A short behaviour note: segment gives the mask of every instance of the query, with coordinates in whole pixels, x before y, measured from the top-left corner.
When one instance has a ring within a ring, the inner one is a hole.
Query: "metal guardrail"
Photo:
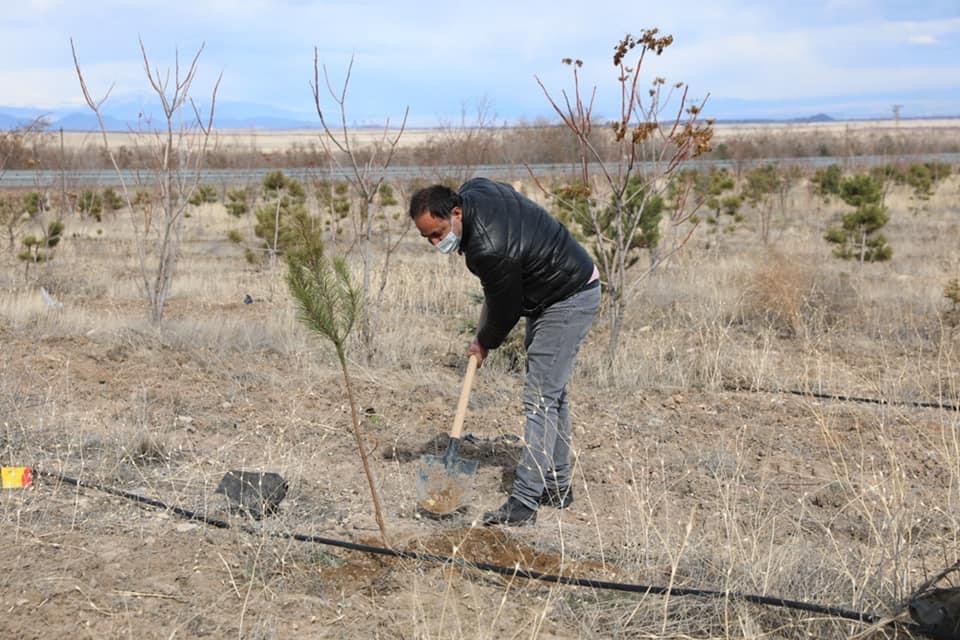
[[[0,174],[0,188],[45,188],[65,183],[69,185],[121,186],[120,175],[128,185],[155,183],[155,176],[148,171],[124,170],[119,173],[113,170],[10,170]],[[738,162],[731,160],[692,160],[684,164],[685,169],[707,169],[719,166],[733,169],[738,165],[748,168],[770,164],[819,168],[835,164],[846,167],[878,166],[891,163],[940,162],[950,164],[960,164],[960,153],[889,155],[869,155],[842,157],[808,157],[755,159]],[[528,166],[520,164],[487,164],[474,166],[459,165],[421,166],[391,166],[384,172],[387,179],[438,178],[444,176],[463,176],[514,179],[527,177]],[[255,169],[205,169],[201,171],[200,182],[221,185],[242,185],[259,183],[264,176],[277,168],[259,168]],[[349,168],[307,167],[279,168],[288,177],[307,182],[314,180],[344,180],[352,175]],[[579,164],[529,164],[529,170],[538,176],[553,176],[579,173]],[[656,163],[640,163],[639,171],[651,171],[657,168]],[[600,164],[590,167],[593,172],[600,171]],[[615,170],[617,165],[607,165],[609,169]]]

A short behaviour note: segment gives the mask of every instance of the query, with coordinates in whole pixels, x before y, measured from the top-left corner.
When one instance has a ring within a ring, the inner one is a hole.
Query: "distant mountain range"
[[[256,129],[275,130],[319,128],[319,120],[315,114],[290,111],[267,106],[247,103],[217,102],[214,123],[218,129]],[[48,109],[7,107],[0,105],[0,129],[7,129],[28,124],[40,116],[46,120],[48,129],[55,130],[62,128],[68,131],[90,131],[99,130],[99,124],[93,112],[85,107],[57,108]],[[103,110],[104,127],[110,131],[126,131],[143,126],[152,129],[164,120],[158,107],[135,102],[122,102],[110,103]],[[193,117],[189,105],[183,113]],[[205,112],[207,106],[201,106],[201,113]]]
[[[871,106],[852,109],[847,104],[809,100],[798,103],[749,101],[711,98],[701,116],[715,118],[718,123],[804,123],[888,119],[893,118],[892,107],[880,97]],[[255,103],[219,101],[216,106],[214,125],[220,130],[239,129],[274,130],[317,129],[321,126],[316,113],[288,110]],[[56,108],[48,109],[7,107],[0,105],[0,131],[24,125],[42,116],[46,121],[48,130],[85,131],[100,130],[94,113],[85,107]],[[126,131],[142,127],[153,129],[163,121],[157,106],[140,101],[110,100],[103,110],[105,128],[111,131]],[[946,114],[957,101],[949,99],[925,105],[907,105],[901,112],[902,120],[960,117],[960,108],[952,115]],[[383,126],[382,122],[372,120],[349,123],[351,127]],[[407,126],[429,128],[431,124],[410,121]],[[806,112],[815,115],[797,115]],[[193,115],[189,109],[183,113]]]
[[[72,111],[68,112],[21,110],[6,109],[0,105],[0,130],[7,130],[29,124],[38,117],[46,118],[47,130],[84,131],[99,131],[99,124],[94,114]],[[213,124],[219,129],[247,129],[270,130],[312,129],[320,128],[319,120],[278,115],[224,116],[218,113]],[[762,118],[721,119],[717,122],[738,123],[787,122],[803,123],[830,122],[836,119],[821,113],[812,116],[786,119]],[[147,119],[134,117],[125,118],[121,115],[108,115],[104,114],[104,126],[109,131],[126,131],[137,128],[139,123]],[[161,119],[153,118],[151,122],[160,123]]]

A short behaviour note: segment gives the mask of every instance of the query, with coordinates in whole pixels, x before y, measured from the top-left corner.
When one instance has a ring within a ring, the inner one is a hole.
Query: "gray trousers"
[[[571,423],[566,388],[572,373],[578,351],[593,322],[600,305],[601,289],[597,286],[579,292],[546,308],[539,316],[527,319],[525,345],[527,356],[527,367],[523,398],[526,419],[524,435],[524,448],[517,469],[511,496],[529,508],[537,509],[541,495],[545,488],[562,489],[569,487],[571,480]]]

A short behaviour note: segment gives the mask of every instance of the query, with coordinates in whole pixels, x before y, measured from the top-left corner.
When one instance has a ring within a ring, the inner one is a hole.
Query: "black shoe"
[[[539,504],[552,507],[559,509],[564,509],[568,507],[573,503],[574,499],[572,487],[568,487],[563,489],[555,489],[545,488],[540,497]]]
[[[518,526],[536,523],[537,511],[527,507],[511,496],[501,507],[494,511],[486,512],[483,517],[483,525],[509,525]]]

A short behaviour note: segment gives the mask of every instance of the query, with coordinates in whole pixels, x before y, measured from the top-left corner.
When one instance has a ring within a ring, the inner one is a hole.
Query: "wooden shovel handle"
[[[478,365],[478,359],[476,355],[471,355],[469,358],[452,428],[450,434],[451,439],[459,439],[461,435],[470,394],[474,378]]]

